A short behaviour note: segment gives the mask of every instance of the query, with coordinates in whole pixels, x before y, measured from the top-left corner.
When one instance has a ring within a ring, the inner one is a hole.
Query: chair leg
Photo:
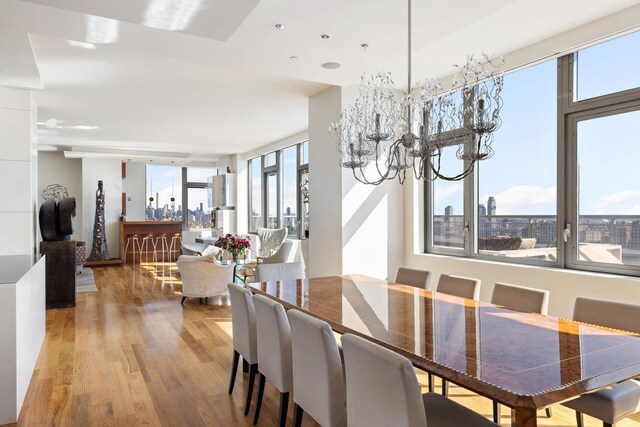
[[[255,378],[258,368],[257,364],[250,365],[249,378],[249,382],[247,392],[244,415],[246,416],[249,414],[250,406],[252,398],[254,382],[255,382]]]
[[[552,417],[552,409],[551,407],[547,407],[546,409],[545,407],[545,412],[547,417],[550,418]]]
[[[279,423],[279,427],[285,427],[287,418],[289,398],[289,392],[285,392],[287,393],[281,393],[280,396],[280,404]]]
[[[258,393],[255,412],[254,416],[253,425],[256,425],[258,421],[260,413],[262,402],[265,385],[266,381],[266,378],[261,372],[260,375],[258,390]]]
[[[294,427],[301,427],[304,411],[299,405],[294,403],[294,407],[293,424]]]
[[[234,350],[233,355],[233,362],[228,393],[228,394],[232,394],[234,387],[237,371],[238,370],[239,358],[240,356],[238,352]]]
[[[583,415],[582,413],[576,411],[576,417],[577,427],[582,427],[584,426],[584,422]]]
[[[433,380],[434,382],[434,377],[432,373],[428,373],[428,391],[431,393],[433,393],[434,389]]]
[[[442,379],[442,394],[444,397],[448,397],[448,382],[444,379]]]
[[[493,404],[493,422],[497,424],[501,423],[500,422],[501,416],[501,411],[500,404],[496,401],[494,399]]]

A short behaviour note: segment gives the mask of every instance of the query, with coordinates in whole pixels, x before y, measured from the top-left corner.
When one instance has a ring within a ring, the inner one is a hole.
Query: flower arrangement
[[[219,238],[218,238],[214,245],[224,250],[230,252],[234,260],[244,257],[245,251],[251,247],[250,241],[238,235],[227,234]]]

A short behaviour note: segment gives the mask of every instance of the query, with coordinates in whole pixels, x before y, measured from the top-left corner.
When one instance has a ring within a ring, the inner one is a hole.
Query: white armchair
[[[224,265],[219,264],[209,257],[190,257],[182,256],[178,259],[177,264],[182,280],[183,297],[180,304],[183,304],[187,297],[207,298],[213,296],[221,294],[227,291],[227,284],[233,282],[233,276],[234,264]]]

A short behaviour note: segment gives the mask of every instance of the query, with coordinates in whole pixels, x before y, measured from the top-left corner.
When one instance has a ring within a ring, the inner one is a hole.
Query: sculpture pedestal
[[[40,253],[46,256],[46,308],[58,308],[75,306],[76,300],[75,277],[75,253],[76,241],[59,241],[57,242],[41,242],[40,247]]]

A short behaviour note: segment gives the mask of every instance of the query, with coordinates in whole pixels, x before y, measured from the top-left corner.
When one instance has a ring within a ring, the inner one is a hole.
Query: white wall
[[[107,240],[107,244],[111,258],[118,258],[120,249],[119,232],[119,220],[122,209],[121,195],[122,191],[121,160],[93,158],[83,158],[82,163],[82,181],[83,203],[82,215],[83,227],[83,240],[87,241],[87,253],[90,253],[92,246],[93,229],[95,221],[96,195],[99,180],[103,181],[105,193],[105,216]]]
[[[42,193],[44,189],[47,185],[56,184],[62,185],[67,188],[69,196],[76,198],[76,216],[74,220],[74,232],[72,236],[72,240],[82,240],[83,230],[83,202],[82,179],[82,161],[79,159],[65,159],[63,152],[40,152],[38,166],[38,188],[37,193],[38,209],[43,202]],[[38,231],[38,236],[41,241],[41,237]]]
[[[35,250],[34,221],[34,202],[32,179],[34,172],[32,168],[32,144],[36,142],[32,138],[33,121],[35,116],[32,112],[32,101],[30,91],[10,88],[0,87],[0,222],[3,226],[3,236],[0,240],[0,255],[25,254],[34,254]]]
[[[126,206],[127,212],[126,217],[127,221],[144,221],[146,216],[145,212],[146,200],[146,165],[142,163],[132,163],[130,162],[126,164],[126,178],[122,180],[122,191],[126,192],[127,198]],[[181,200],[178,204],[182,204]]]

